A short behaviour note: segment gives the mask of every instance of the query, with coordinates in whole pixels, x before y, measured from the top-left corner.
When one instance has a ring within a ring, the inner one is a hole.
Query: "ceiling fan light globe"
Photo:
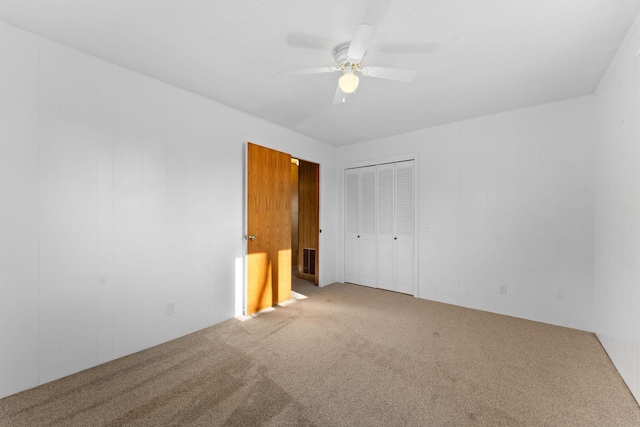
[[[344,73],[339,79],[338,83],[340,88],[343,92],[348,94],[354,92],[357,88],[359,84],[359,77],[354,73]]]

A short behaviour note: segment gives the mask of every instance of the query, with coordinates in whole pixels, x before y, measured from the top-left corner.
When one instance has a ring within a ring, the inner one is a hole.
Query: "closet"
[[[410,294],[414,292],[414,160],[345,169],[345,253],[344,260],[345,281],[352,283]]]

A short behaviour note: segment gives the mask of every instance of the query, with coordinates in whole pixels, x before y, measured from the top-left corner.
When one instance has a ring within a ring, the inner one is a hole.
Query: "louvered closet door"
[[[377,246],[378,252],[377,256],[378,278],[377,282],[379,288],[390,290],[395,290],[394,269],[394,180],[395,165],[392,163],[377,166],[377,211],[378,215],[377,228]]]
[[[413,160],[345,170],[345,281],[409,294],[414,294],[414,165]]]
[[[358,283],[358,272],[359,220],[359,202],[360,174],[358,169],[350,169],[345,171],[345,253],[344,257],[345,263],[345,281],[351,283]]]
[[[359,168],[360,174],[360,189],[358,255],[358,284],[375,287],[377,274],[376,263],[377,258],[376,243],[376,208],[375,197],[376,175],[376,166]]]
[[[395,273],[396,277],[395,290],[398,292],[414,294],[414,191],[413,187],[414,179],[414,161],[396,162],[395,169],[395,240]]]

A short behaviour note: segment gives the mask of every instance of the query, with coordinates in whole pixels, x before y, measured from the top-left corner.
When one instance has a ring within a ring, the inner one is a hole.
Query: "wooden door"
[[[253,144],[248,142],[247,213],[247,314],[252,314],[291,298],[291,155]]]

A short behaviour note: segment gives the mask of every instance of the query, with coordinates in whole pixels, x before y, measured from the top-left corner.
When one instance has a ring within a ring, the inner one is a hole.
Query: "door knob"
[[[245,239],[252,241],[254,241],[258,238],[254,235],[249,235],[244,237],[247,238]]]

